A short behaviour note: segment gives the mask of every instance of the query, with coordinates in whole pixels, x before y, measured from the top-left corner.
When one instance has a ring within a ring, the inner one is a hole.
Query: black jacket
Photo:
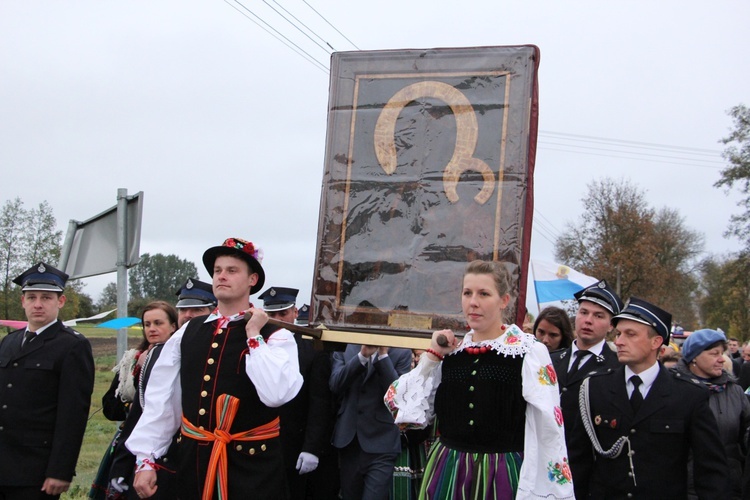
[[[558,378],[558,387],[560,391],[560,398],[565,428],[566,442],[570,442],[570,431],[578,415],[578,394],[582,381],[593,372],[620,367],[616,353],[611,350],[609,346],[605,341],[600,356],[590,355],[586,361],[581,365],[575,374],[569,377],[568,370],[569,362],[572,355],[572,347],[552,352],[550,356]]]
[[[7,486],[41,486],[47,477],[68,481],[72,481],[87,422],[94,382],[94,363],[90,344],[84,336],[57,321],[31,341],[21,346],[25,330],[14,331],[0,341],[0,447],[0,484]]]
[[[604,450],[610,449],[618,438],[625,436],[629,438],[635,475],[635,481],[631,473],[627,444],[617,458],[606,458],[596,453],[579,418],[572,430],[568,448],[577,499],[593,498],[620,499],[630,498],[645,499],[685,499],[687,495],[687,465],[690,452],[694,456],[696,492],[701,499],[729,499],[729,476],[724,448],[717,436],[717,423],[708,405],[709,391],[696,380],[661,367],[658,375],[637,413],[633,414],[626,388],[624,366],[620,368],[591,376],[589,389],[590,413],[596,435]]]

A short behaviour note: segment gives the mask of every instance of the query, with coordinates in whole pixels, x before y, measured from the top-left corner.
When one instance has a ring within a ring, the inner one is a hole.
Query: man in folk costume
[[[84,336],[64,325],[58,318],[59,311],[65,303],[64,287],[69,275],[41,261],[12,281],[22,287],[22,304],[28,320],[27,328],[10,333],[0,341],[0,498],[7,500],[54,499],[69,489],[73,477],[87,422],[94,381],[94,363],[90,344]]]
[[[567,349],[556,351],[550,354],[557,375],[567,443],[570,439],[570,431],[578,414],[578,392],[582,381],[593,371],[619,366],[616,353],[611,350],[606,341],[606,335],[612,328],[611,323],[612,317],[621,311],[623,304],[621,299],[608,285],[604,279],[576,293],[575,297],[579,305],[575,320],[575,341]],[[571,458],[571,467],[575,475],[575,465]]]
[[[617,333],[616,341],[617,353],[622,366],[593,374],[582,383],[580,390],[580,419],[574,427],[568,444],[569,458],[578,465],[573,474],[576,498],[639,499],[687,499],[687,466],[689,455],[693,456],[696,492],[699,499],[729,498],[729,476],[725,452],[717,433],[717,424],[708,404],[709,390],[697,380],[662,367],[656,360],[663,344],[667,344],[670,334],[671,314],[644,300],[633,297],[613,320]]]
[[[177,482],[178,497],[184,500],[217,497],[223,500],[228,498],[283,499],[288,497],[279,432],[278,407],[291,400],[298,392],[303,382],[299,370],[296,344],[292,333],[266,324],[268,317],[262,309],[252,307],[248,297],[262,288],[265,276],[261,263],[261,251],[250,242],[232,237],[219,246],[210,248],[203,254],[203,262],[213,280],[213,291],[219,305],[210,315],[193,319],[176,332],[165,345],[152,371],[145,397],[145,410],[126,445],[137,457],[134,489],[141,498],[149,498],[157,488],[154,460],[166,452],[174,433],[180,428],[182,435],[178,448]],[[253,314],[245,320],[248,309]]]

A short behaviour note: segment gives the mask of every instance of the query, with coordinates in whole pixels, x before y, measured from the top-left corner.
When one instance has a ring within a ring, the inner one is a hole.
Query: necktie
[[[635,414],[637,412],[640,406],[643,401],[643,397],[639,388],[642,382],[641,377],[635,375],[630,378],[631,383],[634,385],[634,389],[631,395],[630,400],[631,405]]]
[[[575,354],[575,358],[571,367],[569,371],[569,375],[575,374],[578,370],[582,360],[587,354],[590,354],[590,351],[584,350],[578,350]]]
[[[23,346],[25,345],[36,337],[36,332],[34,332],[27,330],[25,333],[22,345]]]

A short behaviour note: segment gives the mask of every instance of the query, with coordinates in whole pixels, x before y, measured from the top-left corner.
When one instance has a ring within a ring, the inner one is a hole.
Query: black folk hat
[[[213,276],[214,270],[214,264],[217,257],[227,255],[237,257],[246,261],[250,267],[251,272],[258,274],[258,281],[250,290],[251,295],[258,292],[263,287],[265,280],[265,274],[261,264],[263,256],[262,250],[251,242],[238,238],[228,238],[219,246],[212,247],[205,251],[202,258],[204,265],[211,276]]]

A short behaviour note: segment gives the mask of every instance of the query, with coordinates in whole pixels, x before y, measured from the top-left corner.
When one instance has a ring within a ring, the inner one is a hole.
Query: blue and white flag
[[[532,270],[537,301],[540,309],[550,304],[568,300],[574,300],[575,293],[599,281],[598,279],[578,272],[563,264],[532,260]]]

